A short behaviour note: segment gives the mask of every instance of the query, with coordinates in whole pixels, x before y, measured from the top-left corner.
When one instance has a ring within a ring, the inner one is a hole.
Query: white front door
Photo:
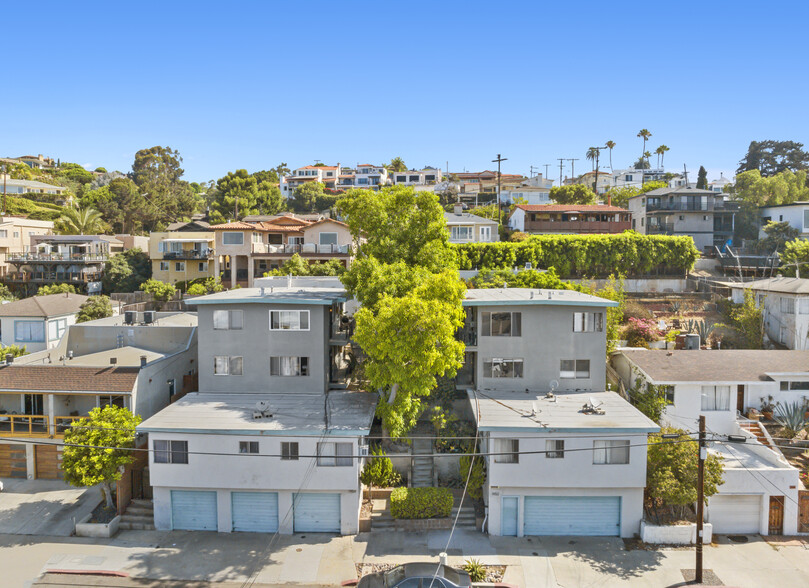
[[[517,536],[518,532],[518,513],[519,497],[502,497],[501,510],[501,535],[506,536]]]

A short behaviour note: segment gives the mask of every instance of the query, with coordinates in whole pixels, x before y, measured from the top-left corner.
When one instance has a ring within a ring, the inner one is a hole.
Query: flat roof
[[[478,224],[487,224],[496,225],[497,221],[467,212],[463,212],[459,214],[454,212],[445,212],[444,214],[447,225],[460,224],[467,224],[471,222]]]
[[[615,392],[566,392],[556,393],[553,398],[546,397],[547,391],[467,391],[473,414],[477,415],[478,431],[501,432],[526,432],[547,433],[562,432],[575,433],[616,431],[644,434],[657,431],[661,428]],[[585,414],[582,407],[591,402],[605,414]]]
[[[571,290],[534,289],[524,288],[494,288],[490,289],[468,289],[462,306],[516,305],[561,305],[584,306],[611,307],[618,306],[617,302]]]
[[[156,312],[155,321],[148,325],[135,324],[130,326],[137,327],[149,328],[160,327],[172,327],[176,326],[193,327],[198,326],[198,317],[196,312]],[[77,328],[101,326],[125,326],[125,312],[119,315],[71,325],[71,328]],[[138,321],[142,321],[143,315],[142,310],[136,313]],[[115,304],[121,302],[115,301],[111,301]]]
[[[621,350],[623,355],[656,383],[674,383],[681,382],[742,383],[756,381],[771,381],[772,375],[791,374],[800,377],[809,376],[809,351],[789,350],[678,350],[674,351],[654,350]]]
[[[143,355],[147,358],[147,363],[166,357],[166,353],[158,352],[139,347],[131,346],[126,346],[97,352],[80,355],[74,355],[74,359],[65,361],[65,366],[82,366],[105,367],[113,365],[124,367],[140,367],[140,359]],[[113,357],[117,360],[117,364],[111,364],[110,361]],[[52,362],[56,359],[52,355]]]
[[[723,457],[722,465],[726,469],[793,469],[790,465],[772,450],[752,440],[747,443],[728,443],[720,441],[711,442],[708,450]],[[771,454],[771,459],[765,459],[761,453],[755,451],[753,447],[767,451],[763,455]]]
[[[311,393],[202,394],[198,393],[188,394],[143,422],[136,429],[141,432],[176,432],[233,435],[320,436],[325,434],[339,436],[356,436],[369,434],[378,398],[374,393],[356,392],[338,390],[327,393]],[[270,417],[254,418],[254,413],[260,400],[267,404]]]
[[[803,294],[809,294],[809,279],[804,278],[784,277],[774,277],[743,282],[722,282],[723,285],[733,288],[739,288],[768,291],[780,293]]]
[[[314,287],[304,288],[274,287],[239,288],[186,300],[186,304],[190,305],[221,304],[270,303],[312,305],[329,305],[335,302],[345,302],[347,293],[341,288]]]

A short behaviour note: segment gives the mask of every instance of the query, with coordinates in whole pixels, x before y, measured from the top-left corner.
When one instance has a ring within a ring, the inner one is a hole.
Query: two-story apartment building
[[[707,518],[716,533],[794,534],[798,528],[798,492],[805,489],[799,479],[799,470],[790,465],[767,432],[758,422],[744,418],[751,408],[761,409],[763,403],[797,404],[804,407],[809,395],[809,351],[734,350],[684,351],[626,350],[614,353],[610,361],[626,387],[653,385],[664,386],[669,404],[660,422],[693,432],[699,415],[705,416],[711,442],[709,449],[723,458],[724,482],[708,503]]]
[[[336,188],[340,190],[346,190],[354,188],[371,189],[377,189],[390,183],[388,170],[383,166],[378,166],[371,164],[361,164],[354,169],[346,167],[341,168],[337,183]]]
[[[711,191],[699,189],[689,186],[674,188],[661,188],[630,198],[628,208],[632,215],[632,229],[644,234],[683,235],[692,237],[697,248],[701,251],[710,251],[715,245],[720,247],[733,237],[735,217],[738,205]]]
[[[390,172],[389,177],[394,185],[419,186],[434,185],[442,180],[443,176],[441,169],[428,167],[420,170],[413,169],[402,172]]]
[[[553,180],[545,178],[540,174],[536,174],[535,176],[524,181],[518,186],[509,186],[501,190],[500,195],[501,201],[508,204],[520,202],[524,204],[535,205],[551,204],[550,195],[550,190],[553,186]]]
[[[804,239],[809,239],[809,201],[797,201],[789,204],[774,205],[761,207],[759,210],[761,221],[760,239],[767,235],[763,232],[763,228],[769,222],[788,222],[791,227],[799,231],[799,236]]]
[[[214,250],[216,235],[215,231],[206,231],[198,232],[183,231],[179,232],[154,232],[149,235],[149,255],[152,265],[152,277],[163,282],[173,284],[180,281],[187,282],[191,280],[216,276],[214,269]]]
[[[318,263],[336,259],[346,266],[350,264],[353,240],[346,224],[330,218],[323,218],[313,222],[294,215],[281,215],[271,220],[251,222],[240,221],[211,226],[216,236],[213,275],[222,275],[223,282],[233,288],[237,284],[243,287],[253,287],[255,277],[260,277],[269,270],[276,269],[296,254],[311,263]]]
[[[283,196],[287,198],[291,198],[296,188],[308,182],[318,182],[324,184],[325,188],[335,189],[340,171],[340,163],[335,166],[315,165],[306,166],[293,170],[291,175],[281,177],[279,183],[279,187]]]
[[[201,330],[199,356],[201,393],[188,396],[141,424],[137,430],[149,434],[151,479],[155,506],[155,524],[158,529],[281,532],[335,532],[349,535],[358,532],[361,492],[359,478],[363,440],[369,432],[378,396],[344,389],[344,347],[349,340],[343,308],[346,293],[340,288],[318,287],[302,288],[271,285],[265,287],[239,289],[198,298],[190,302],[198,307]]]
[[[453,212],[445,212],[445,216],[447,227],[450,233],[450,243],[495,242],[499,241],[498,223],[494,220],[482,217],[474,214],[463,212],[463,205],[455,205]]]
[[[619,207],[607,205],[537,205],[522,204],[516,205],[509,218],[509,227],[513,230],[534,234],[575,234],[620,233],[631,228],[631,222],[632,214],[627,210]]]
[[[74,420],[83,420],[93,408],[110,404],[127,408],[145,418],[157,412],[192,387],[193,375],[196,371],[196,316],[188,313],[157,313],[148,324],[138,312],[137,320],[127,323],[127,316],[117,316],[69,326],[56,347],[13,359],[0,366],[0,459],[0,477],[59,478],[63,434]]]
[[[22,254],[29,248],[32,235],[47,235],[52,233],[54,225],[53,221],[33,220],[21,217],[9,216],[1,216],[0,221],[0,278],[8,273],[10,265],[6,261],[11,254]]]
[[[15,268],[3,277],[3,281],[11,288],[30,293],[36,292],[39,286],[58,283],[69,283],[88,293],[100,292],[105,264],[112,255],[122,252],[124,247],[120,240],[106,235],[41,235],[31,234],[30,245],[24,252],[8,254],[6,262]]]
[[[611,535],[630,536],[637,533],[642,516],[646,469],[646,434],[659,428],[614,392],[605,392],[606,310],[616,303],[574,291],[516,289],[468,289],[465,301],[466,322],[458,337],[467,345],[464,365],[456,377],[456,387],[466,390],[478,429],[488,473],[484,494],[488,517],[488,532],[493,535]]]

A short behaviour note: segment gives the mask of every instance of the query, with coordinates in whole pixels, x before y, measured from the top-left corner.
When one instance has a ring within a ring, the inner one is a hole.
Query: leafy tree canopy
[[[766,140],[764,141],[751,141],[746,156],[740,161],[737,174],[753,170],[758,170],[761,176],[769,177],[788,170],[794,172],[809,169],[809,152],[803,149],[804,144],[793,141],[782,141]]]
[[[81,204],[85,207],[94,208],[102,214],[104,220],[112,226],[112,230],[117,234],[130,234],[141,232],[150,221],[149,211],[146,200],[141,194],[137,186],[131,179],[124,177],[119,177],[111,180],[107,184],[96,189],[86,191],[81,198]]]
[[[698,173],[696,188],[701,189],[708,190],[707,170],[702,166],[700,166]]]
[[[62,214],[55,223],[55,228],[60,234],[67,235],[88,235],[97,234],[103,232],[107,227],[103,220],[101,213],[93,208],[85,207],[87,208],[65,208]]]
[[[798,239],[786,243],[782,259],[784,264],[781,269],[784,275],[796,276],[796,268],[800,269],[799,275],[806,277],[809,270],[809,241],[804,239]]]
[[[80,487],[101,484],[105,490],[107,507],[113,508],[111,483],[121,479],[120,467],[130,464],[134,459],[132,453],[126,449],[133,447],[136,433],[135,428],[141,421],[141,417],[133,415],[129,410],[115,406],[95,407],[89,414],[89,418],[72,422],[77,427],[71,427],[65,432],[62,459],[62,468],[65,480],[71,485]]]
[[[151,148],[139,150],[136,154],[132,169],[132,178],[142,194],[148,194],[146,208],[149,219],[148,229],[152,230],[157,226],[188,217],[193,214],[198,204],[197,199],[189,184],[181,179],[185,171],[181,168],[182,160],[179,152],[168,147],[155,146]]]
[[[800,235],[800,231],[790,225],[788,221],[780,222],[769,221],[763,228],[766,237],[759,242],[760,249],[769,253],[783,250],[787,242],[797,239]]]
[[[116,292],[123,293],[134,292],[140,289],[141,284],[152,277],[152,265],[148,253],[144,252],[139,248],[132,248],[112,257],[106,265],[105,273],[103,279],[103,287],[105,292],[110,293]]]
[[[765,176],[757,170],[743,172],[737,175],[735,185],[733,190],[734,198],[758,207],[768,205],[787,204],[797,201],[809,200],[809,186],[807,186],[807,171],[796,171],[786,170],[770,176]]]
[[[314,181],[303,184],[295,189],[289,203],[292,210],[299,213],[314,213],[323,211],[332,208],[338,200],[338,196],[327,191],[322,183]]]
[[[595,204],[596,200],[596,196],[592,189],[585,185],[581,184],[572,184],[574,185],[556,186],[551,188],[550,193],[550,199],[556,203],[562,205],[580,205]]]
[[[37,296],[43,296],[55,294],[69,293],[74,294],[77,292],[75,286],[70,284],[62,283],[61,284],[57,284],[40,286],[37,292]]]
[[[403,172],[408,170],[407,166],[402,158],[397,156],[392,159],[385,167],[392,172]]]
[[[652,181],[644,183],[642,186],[625,186],[611,189],[605,196],[605,200],[608,196],[613,206],[617,206],[627,208],[629,199],[640,194],[649,192],[656,189],[669,187],[667,183],[663,181]]]
[[[176,289],[174,285],[165,283],[155,279],[150,279],[141,284],[139,290],[151,293],[156,301],[165,302],[169,301],[176,294]]]
[[[13,344],[6,346],[0,346],[0,358],[5,359],[5,356],[9,354],[13,355],[15,358],[29,354],[25,345],[20,346]]]
[[[291,258],[284,262],[280,268],[273,270],[264,273],[264,276],[282,276],[286,275],[301,276],[341,276],[345,271],[345,266],[337,260],[331,260],[324,262],[309,263],[298,254],[294,253]]]
[[[233,218],[237,210],[239,218],[249,215],[262,214],[274,214],[280,211],[285,203],[279,188],[269,180],[259,181],[260,177],[272,172],[257,172],[263,175],[250,174],[244,169],[239,169],[234,172],[230,172],[224,177],[219,179],[217,183],[217,191],[212,205],[214,210],[212,217],[213,222],[222,222],[226,219]]]
[[[86,322],[112,316],[113,312],[111,302],[109,297],[105,295],[92,296],[80,306],[76,321],[78,323]]]

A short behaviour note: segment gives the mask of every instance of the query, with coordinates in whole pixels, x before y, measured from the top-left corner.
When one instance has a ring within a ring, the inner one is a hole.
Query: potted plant
[[[754,407],[750,407],[749,409],[748,407],[747,415],[746,415],[749,420],[755,421],[759,421],[761,417],[761,413],[755,408]]]
[[[769,395],[766,400],[762,400],[760,410],[766,420],[772,420],[775,407],[773,400],[773,396]]]

